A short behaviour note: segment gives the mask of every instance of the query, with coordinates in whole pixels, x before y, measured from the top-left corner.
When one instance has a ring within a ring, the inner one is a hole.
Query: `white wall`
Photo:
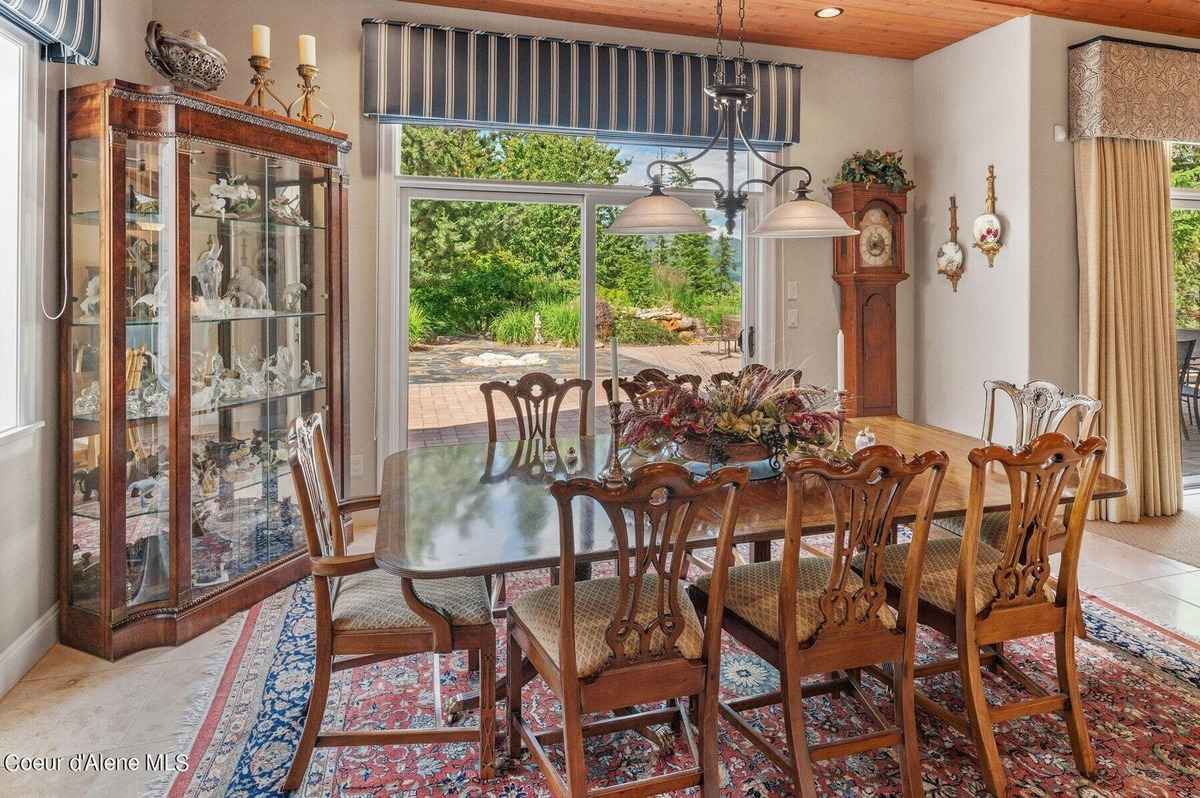
[[[233,0],[210,0],[199,15],[194,0],[154,0],[153,13],[171,30],[197,26],[230,59],[231,75],[218,94],[241,101],[247,90],[248,67],[243,67],[251,23],[271,25],[276,81],[291,96],[297,34],[316,33],[323,97],[336,109],[338,127],[352,136],[350,226],[351,444],[353,453],[364,455],[366,477],[351,484],[353,492],[374,491],[373,389],[376,327],[376,124],[360,116],[360,22],[363,17],[374,17],[705,52],[711,51],[712,41],[380,0],[348,0],[333,7],[319,0],[289,1],[286,12]],[[910,148],[912,67],[910,62],[750,44],[748,55],[802,64],[802,134],[793,156],[812,168],[817,186],[830,177],[849,153],[865,147]],[[799,308],[801,326],[787,331],[782,347],[787,362],[797,362],[812,353],[805,370],[815,381],[834,381],[833,343],[837,322],[837,295],[832,279],[832,246],[827,242],[788,245],[784,270],[806,285]],[[898,314],[901,333],[900,374],[911,374],[912,288],[901,285]],[[912,385],[901,381],[901,408],[911,407]]]
[[[56,603],[58,534],[57,529],[57,324],[44,320],[34,328],[36,359],[22,375],[22,380],[36,380],[37,418],[47,425],[31,437],[0,444],[0,506],[4,507],[6,521],[0,528],[0,584],[4,585],[4,610],[0,615],[0,695],[45,652],[57,635],[53,612]],[[68,67],[67,80],[74,85],[118,76],[139,81],[149,80],[151,73],[142,55],[141,41],[151,9],[151,0],[126,0],[105,4],[102,17],[100,67]],[[21,277],[36,281],[38,268],[49,273],[45,304],[54,310],[53,288],[59,281],[53,276],[58,272],[57,231],[62,219],[55,203],[61,178],[58,134],[60,110],[53,113],[63,82],[63,68],[51,66],[48,76],[52,110],[48,125],[46,186],[50,198],[45,215],[45,263],[41,266],[34,265]]]
[[[1029,142],[1030,18],[1017,18],[917,60],[914,65],[915,212],[913,218],[915,259],[911,267],[916,295],[915,320],[916,418],[977,436],[982,420],[982,381],[997,376],[1020,383],[1029,377],[1029,312],[1031,227],[1030,152]],[[970,248],[972,222],[984,209],[987,165],[994,164],[997,178],[997,211],[1005,225],[1004,247],[991,269],[981,252]],[[955,294],[947,280],[936,272],[935,252],[948,235],[950,194],[958,196],[959,242],[967,252],[967,269]]]

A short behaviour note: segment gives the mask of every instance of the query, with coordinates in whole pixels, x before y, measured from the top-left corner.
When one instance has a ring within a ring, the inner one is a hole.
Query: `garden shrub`
[[[427,339],[429,335],[429,317],[423,306],[417,303],[410,303],[408,317],[408,327],[409,345],[421,342]]]
[[[615,332],[620,343],[653,345],[668,345],[681,343],[678,335],[671,332],[655,321],[640,319],[633,317],[618,317],[615,321]]]

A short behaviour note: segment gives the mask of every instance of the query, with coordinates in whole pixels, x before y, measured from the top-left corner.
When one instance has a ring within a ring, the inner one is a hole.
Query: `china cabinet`
[[[62,642],[113,659],[139,649],[186,640],[305,574],[304,537],[287,465],[286,432],[289,422],[301,413],[324,413],[340,481],[346,416],[346,212],[349,192],[342,165],[349,147],[347,136],[199,93],[110,81],[68,90],[64,255],[69,263],[69,308],[61,323],[60,628]]]

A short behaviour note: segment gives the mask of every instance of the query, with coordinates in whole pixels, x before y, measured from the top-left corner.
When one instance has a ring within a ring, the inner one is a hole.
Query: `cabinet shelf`
[[[322,311],[298,311],[294,312],[262,312],[252,315],[245,315],[218,317],[191,317],[191,324],[216,324],[249,321],[265,321],[312,318],[324,318],[327,314]],[[154,327],[160,324],[161,320],[126,320],[125,327]],[[71,326],[81,328],[96,328],[100,326],[99,320],[77,320],[72,322]]]
[[[231,216],[222,217],[205,214],[193,213],[191,217],[193,221],[215,222],[218,226],[224,225],[233,228],[244,228],[262,231],[277,228],[297,229],[303,231],[325,231],[325,226],[315,224],[303,225],[271,219],[255,218],[239,218]]]
[[[222,412],[257,404],[265,404],[270,402],[319,392],[326,389],[326,382],[322,381],[316,385],[311,387],[291,389],[285,392],[270,394],[266,396],[249,398],[232,401],[226,401],[200,409],[192,408],[191,416],[205,415],[218,412]],[[151,414],[150,415],[126,416],[126,423],[135,424],[168,420],[168,414]],[[78,424],[98,424],[100,420],[98,414],[88,414],[86,415],[75,415],[71,418]]]

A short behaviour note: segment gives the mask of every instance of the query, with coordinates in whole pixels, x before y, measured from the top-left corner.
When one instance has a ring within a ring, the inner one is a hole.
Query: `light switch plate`
[[[798,310],[792,309],[787,312],[787,326],[790,328],[798,328]]]
[[[361,477],[364,473],[364,459],[362,454],[355,454],[351,456],[351,467],[350,469],[352,477]]]
[[[788,300],[798,300],[798,281],[787,281],[786,292]]]

